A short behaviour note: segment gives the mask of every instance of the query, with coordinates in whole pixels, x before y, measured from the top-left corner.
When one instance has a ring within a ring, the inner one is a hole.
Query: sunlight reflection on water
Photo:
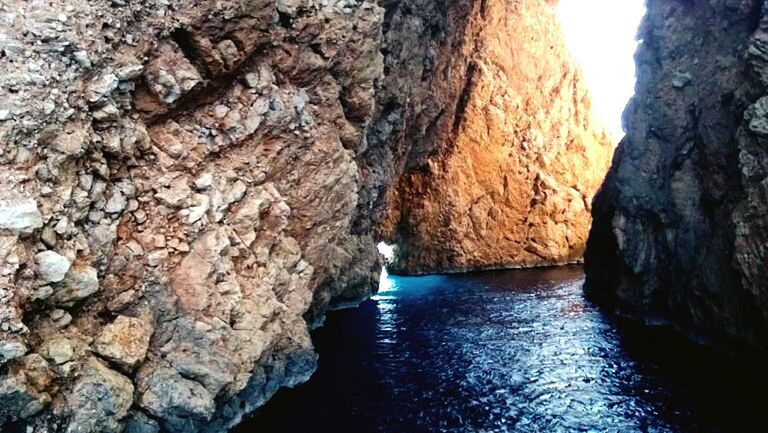
[[[647,334],[620,328],[584,299],[582,291],[583,274],[579,266],[544,270],[495,272],[417,277],[382,276],[381,292],[358,308],[331,314],[325,326],[313,334],[320,357],[318,373],[305,385],[282,393],[251,422],[243,425],[237,432],[314,433],[548,432],[685,433],[758,431],[759,400],[751,399],[745,389],[766,383],[739,376],[739,369],[726,367],[722,359],[690,347],[676,339],[655,341]],[[302,408],[303,417],[295,416],[297,408]]]

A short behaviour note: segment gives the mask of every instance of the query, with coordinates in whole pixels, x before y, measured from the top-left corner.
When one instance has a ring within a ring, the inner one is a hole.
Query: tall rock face
[[[366,185],[361,167],[368,128],[376,110],[375,87],[384,70],[381,49],[384,9],[370,1],[245,0],[241,1],[60,1],[48,2],[4,1],[0,26],[0,280],[0,430],[9,422],[23,422],[35,432],[220,432],[263,403],[279,388],[307,380],[317,361],[307,330],[338,302],[361,301],[375,289],[380,266],[370,229],[353,227]]]
[[[387,266],[391,272],[409,274],[462,271],[486,268],[527,267],[571,263],[582,259],[591,220],[590,213],[592,197],[606,174],[614,147],[599,123],[592,118],[589,98],[577,67],[566,49],[553,6],[547,2],[487,0],[473,3],[463,10],[465,27],[449,32],[459,40],[448,63],[431,64],[428,104],[415,111],[420,128],[409,132],[405,139],[415,141],[408,161],[413,164],[392,191],[387,219],[381,230],[382,236],[395,246],[395,260]]]
[[[718,345],[765,353],[768,349],[768,263],[768,131],[768,10],[758,1],[671,1],[651,0],[639,36],[637,93],[625,111],[626,136],[619,146],[609,174],[593,205],[594,224],[590,234],[586,256],[587,290],[592,297],[616,312],[655,324],[669,324],[688,335]]]

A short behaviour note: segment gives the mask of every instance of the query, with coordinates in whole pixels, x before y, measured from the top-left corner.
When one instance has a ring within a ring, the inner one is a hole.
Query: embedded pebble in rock
[[[149,266],[158,266],[163,263],[163,261],[169,257],[169,252],[165,249],[157,249],[152,251],[147,254],[147,262]]]
[[[52,383],[55,376],[48,362],[39,354],[34,353],[25,356],[19,360],[19,365],[23,367],[27,380],[36,390],[43,390]]]
[[[28,349],[23,343],[16,341],[0,341],[0,366],[10,360],[18,358],[22,356],[27,353]]]
[[[186,177],[179,177],[171,183],[169,187],[159,190],[155,195],[155,197],[165,204],[172,207],[179,207],[183,205],[189,197],[191,193],[191,190],[188,185]]]
[[[117,89],[119,81],[118,77],[111,72],[93,80],[88,87],[86,95],[88,102],[94,103],[106,97],[109,97],[113,91]]]
[[[73,52],[73,57],[77,63],[84,68],[91,68],[92,64],[87,52],[82,50]]]
[[[146,67],[144,75],[152,91],[166,103],[173,103],[200,83],[202,78],[197,70],[184,55],[176,44],[171,41],[165,41],[157,48],[157,55]]]
[[[19,233],[30,233],[36,229],[43,227],[42,217],[34,200],[30,199],[24,199],[22,200],[0,200],[0,229],[4,229]]]
[[[67,128],[50,141],[50,146],[57,151],[69,156],[75,156],[82,153],[87,144],[88,137],[88,133],[83,125],[76,125],[67,125]]]
[[[214,179],[212,173],[204,173],[198,177],[195,181],[195,187],[199,190],[204,190],[210,187],[213,183]]]
[[[143,65],[139,63],[130,63],[132,64],[127,64],[117,67],[115,71],[115,74],[119,80],[123,81],[130,80],[137,78],[141,75],[144,69]]]
[[[53,285],[54,293],[51,299],[54,304],[59,305],[67,305],[85,298],[97,292],[99,288],[98,274],[96,269],[92,267],[79,264],[73,264],[62,281]]]
[[[126,208],[127,204],[127,199],[123,194],[118,191],[114,191],[107,201],[105,205],[104,211],[111,214],[122,212]]]
[[[195,194],[193,197],[193,203],[194,205],[187,209],[186,223],[191,224],[196,222],[200,220],[205,214],[208,210],[210,205],[210,199],[207,195],[199,194]]]
[[[49,298],[53,293],[53,290],[51,286],[47,285],[39,287],[35,290],[34,295],[35,299],[41,300],[45,300]]]
[[[54,283],[63,280],[71,266],[70,262],[66,257],[62,256],[54,251],[47,250],[39,253],[35,256],[35,261],[37,265],[37,269],[38,275],[42,284]]]
[[[73,359],[75,352],[74,342],[66,338],[60,337],[58,338],[54,338],[43,343],[40,349],[40,353],[47,359],[55,364],[60,365],[70,361]]]
[[[143,361],[148,349],[153,329],[145,320],[120,315],[114,321],[106,326],[93,344],[94,349],[98,354],[128,370],[136,366],[139,362]]]

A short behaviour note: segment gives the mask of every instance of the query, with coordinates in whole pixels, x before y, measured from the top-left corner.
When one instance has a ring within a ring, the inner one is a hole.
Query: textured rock
[[[36,254],[35,259],[38,269],[38,274],[42,284],[46,284],[60,281],[64,279],[71,266],[70,261],[66,258],[53,251],[48,250]]]
[[[394,262],[387,266],[392,273],[445,272],[504,267],[526,267],[569,263],[581,260],[591,220],[589,213],[591,200],[610,164],[613,146],[600,125],[592,118],[590,102],[579,71],[567,50],[552,6],[537,0],[512,2],[489,0],[474,4],[463,19],[468,20],[462,48],[452,55],[451,74],[446,82],[434,83],[432,99],[443,100],[428,112],[432,119],[416,147],[433,150],[424,165],[404,175],[392,197],[391,214],[383,235],[395,246]]]
[[[146,321],[121,315],[103,329],[93,345],[95,351],[103,357],[120,365],[129,370],[145,359],[153,329]]]
[[[609,174],[593,205],[594,221],[586,252],[587,290],[590,295],[611,310],[654,324],[668,324],[699,340],[718,345],[760,352],[768,351],[768,299],[766,247],[768,243],[766,188],[766,107],[768,51],[768,11],[757,1],[668,2],[655,0],[648,3],[649,11],[639,33],[642,43],[636,56],[638,76],[637,94],[624,112],[627,135],[619,146]]]
[[[158,423],[141,412],[138,411],[131,414],[126,421],[125,425],[125,433],[158,433],[160,429]]]
[[[51,362],[56,365],[61,365],[73,360],[75,353],[75,349],[76,343],[69,339],[64,337],[57,337],[46,341],[46,342],[39,347],[40,353]]]
[[[29,422],[33,431],[154,431],[161,426],[170,431],[222,431],[262,404],[281,386],[291,386],[306,380],[317,365],[304,315],[314,324],[319,321],[336,293],[348,293],[343,302],[364,300],[376,287],[378,265],[370,224],[358,232],[353,229],[360,193],[367,188],[358,160],[375,107],[374,84],[383,72],[380,47],[384,10],[372,2],[240,1],[93,3],[64,0],[40,8],[17,0],[1,6],[5,18],[0,22],[3,114],[0,124],[0,340],[5,344],[0,382],[5,397],[0,405],[0,423],[44,411]],[[27,353],[49,364],[53,380],[37,388],[28,382],[33,366],[22,361]]]
[[[18,341],[0,341],[0,365],[1,365],[10,360],[23,356],[28,350],[26,346],[22,343]]]
[[[121,432],[123,425],[122,421],[126,416],[132,403],[134,389],[130,379],[110,369],[94,358],[89,358],[83,365],[78,378],[70,391],[66,393],[66,410],[70,415],[69,423],[66,429],[67,433],[82,433]]]
[[[47,393],[40,393],[28,379],[26,372],[22,368],[9,369],[1,376],[0,385],[0,422],[3,423],[10,420],[24,419],[37,414],[50,402],[51,398]]]
[[[306,381],[318,363],[308,334],[329,309],[355,305],[375,291],[381,266],[374,239],[393,234],[394,215],[407,215],[405,186],[401,195],[389,193],[403,171],[412,179],[434,164],[430,154],[450,154],[459,134],[484,118],[474,97],[461,98],[468,78],[479,77],[477,98],[498,95],[479,78],[500,72],[482,52],[512,50],[515,39],[493,42],[483,27],[516,31],[499,23],[519,19],[499,1],[462,0],[448,3],[436,0],[406,2],[274,0],[89,2],[57,0],[44,6],[13,0],[0,6],[5,17],[0,22],[3,113],[0,134],[0,341],[14,343],[0,371],[0,423],[24,418],[33,432],[154,431],[221,432],[267,401],[280,388]],[[569,183],[541,169],[542,194],[578,214],[583,211]],[[64,262],[48,253],[36,258],[47,248],[72,263],[59,282]],[[563,92],[574,90],[574,74],[565,74]],[[473,138],[462,152],[479,151]],[[496,109],[511,108],[502,100]],[[558,80],[542,88],[555,89]]]
[[[25,200],[4,200],[0,201],[0,229],[3,229],[21,233],[29,233],[36,229],[41,228],[43,223],[40,213],[34,200],[27,199]]]
[[[175,370],[166,368],[154,369],[147,377],[140,376],[139,385],[141,389],[141,396],[140,405],[153,415],[164,420],[164,427],[171,432],[180,432],[185,430],[186,425],[208,421],[213,414],[215,407],[213,396],[199,383],[181,377]]]
[[[52,302],[58,305],[69,305],[73,303],[84,299],[98,291],[99,287],[98,277],[96,269],[90,266],[85,266],[76,264],[70,267],[63,280],[54,286],[54,292],[52,298]]]

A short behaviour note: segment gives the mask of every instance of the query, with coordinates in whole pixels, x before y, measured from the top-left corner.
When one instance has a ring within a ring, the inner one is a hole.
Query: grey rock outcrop
[[[642,40],[636,56],[638,77],[637,92],[624,113],[627,135],[619,146],[606,181],[594,202],[592,227],[586,255],[587,292],[610,310],[650,323],[670,325],[700,341],[738,350],[768,352],[768,297],[766,248],[768,244],[766,188],[766,108],[768,52],[768,10],[758,1],[723,1],[695,2],[651,0],[638,37]]]
[[[0,69],[4,70],[0,90],[0,303],[0,423],[24,421],[33,432],[93,432],[222,431],[265,402],[278,388],[304,382],[317,366],[309,332],[340,295],[344,305],[363,300],[375,290],[379,269],[371,228],[352,229],[361,196],[368,187],[360,161],[375,105],[374,88],[384,69],[380,49],[384,10],[372,1],[315,1],[85,2],[63,0],[41,7],[20,0],[0,4]]]
[[[364,203],[373,189],[385,189],[398,172],[375,178],[368,177],[366,137],[377,110],[376,91],[384,72],[382,49],[384,9],[372,1],[256,1],[84,2],[61,0],[42,8],[17,0],[0,5],[0,66],[4,73],[0,90],[0,262],[0,422],[23,421],[35,432],[222,431],[265,402],[280,386],[292,386],[307,379],[317,365],[308,330],[322,321],[326,309],[358,304],[375,290],[380,266],[372,232],[377,219]],[[36,380],[38,367],[30,358],[44,362],[49,380]]]

